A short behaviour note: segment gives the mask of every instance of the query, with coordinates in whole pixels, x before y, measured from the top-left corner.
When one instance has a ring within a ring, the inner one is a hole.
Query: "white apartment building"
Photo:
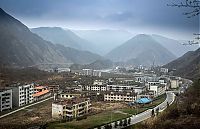
[[[177,79],[171,79],[170,82],[171,88],[174,88],[175,89],[179,87],[179,80]]]
[[[93,70],[93,76],[96,76],[101,77],[102,74],[100,70]]]
[[[91,69],[82,69],[82,71],[83,75],[87,75],[92,76],[93,74],[93,70]]]
[[[137,98],[137,94],[133,92],[117,92],[109,91],[111,92],[106,92],[104,95],[104,101],[121,101],[130,102],[134,102]]]
[[[149,89],[151,85],[159,85],[161,83],[158,81],[149,81],[148,84]]]
[[[166,68],[160,68],[160,72],[165,73],[165,74],[168,73],[169,70]]]
[[[107,91],[107,86],[105,85],[87,85],[89,86],[85,86],[85,90],[88,91]]]
[[[137,87],[133,87],[135,88],[133,89],[135,93],[140,94],[143,92],[145,92],[147,88],[145,87],[147,86],[135,86]]]
[[[54,101],[52,104],[52,117],[55,118],[59,119],[68,118],[75,118],[80,117],[86,115],[90,112],[91,108],[91,106],[90,99],[84,98],[72,98],[74,99],[69,99]]]
[[[107,90],[110,91],[123,91],[130,90],[134,90],[134,87],[138,86],[136,85],[107,85]]]
[[[82,95],[82,93],[77,91],[63,91],[63,92],[58,94],[59,98],[64,99],[72,99],[78,97],[76,98],[80,98]]]
[[[31,84],[23,85],[19,85],[12,87],[10,88],[12,88],[12,92],[13,106],[19,107],[33,102],[34,100],[33,96],[34,92],[34,85],[33,83]]]
[[[166,89],[166,86],[161,84],[157,85],[150,85],[149,90],[154,92],[154,96],[157,97],[155,96],[159,96],[165,93]]]
[[[103,80],[95,80],[93,83],[93,85],[105,85],[107,83]]]
[[[12,109],[12,89],[0,89],[0,111],[3,111],[8,109]]]
[[[64,72],[70,72],[70,68],[57,68],[57,72],[59,73]]]

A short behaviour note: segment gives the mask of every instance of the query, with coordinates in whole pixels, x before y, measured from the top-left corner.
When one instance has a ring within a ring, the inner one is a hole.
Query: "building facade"
[[[48,85],[48,89],[49,89],[51,93],[58,93],[58,92],[60,88],[60,86],[58,85]]]
[[[71,119],[79,117],[81,117],[88,114],[90,112],[91,108],[91,104],[89,99],[83,98],[72,98],[74,99],[69,99],[54,101],[52,104],[52,117],[58,119],[71,118]]]
[[[166,90],[166,86],[161,84],[157,85],[150,85],[149,90],[154,92],[154,97],[160,96],[160,95],[164,94]]]
[[[68,91],[63,91],[62,93],[58,94],[58,98],[63,99],[72,99],[78,97],[78,98],[82,96],[82,93],[77,91],[70,92]]]
[[[82,69],[83,76],[84,75],[92,76],[93,74],[93,70],[91,69]]]
[[[12,87],[11,86],[12,90],[12,94],[13,106],[19,107],[30,103],[34,102],[33,93],[34,95],[34,85],[33,83],[31,84],[24,85],[20,85]]]
[[[93,76],[96,76],[101,77],[102,74],[100,70],[93,70]]]
[[[107,90],[110,91],[120,91],[120,92],[128,90],[134,90],[134,87],[138,86],[136,85],[107,85]]]
[[[172,79],[171,78],[170,83],[171,88],[175,89],[179,87],[179,80],[177,79]]]
[[[12,109],[12,89],[6,90],[8,89],[0,89],[0,111],[9,110],[7,109]]]
[[[107,91],[107,86],[105,85],[87,85],[89,86],[85,86],[85,90],[88,91]]]
[[[34,95],[33,93],[34,101],[38,101],[46,98],[50,96],[51,96],[51,92],[46,88],[48,87],[42,86],[36,86],[34,89]]]
[[[104,101],[121,101],[130,102],[134,102],[137,98],[137,94],[133,92],[132,93],[130,92],[119,92],[109,91],[111,92],[106,92],[104,95]]]

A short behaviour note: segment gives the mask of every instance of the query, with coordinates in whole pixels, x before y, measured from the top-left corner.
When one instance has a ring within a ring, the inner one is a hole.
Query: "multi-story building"
[[[54,101],[52,104],[52,117],[55,118],[59,119],[68,118],[75,118],[80,117],[86,115],[90,112],[91,108],[91,106],[90,99],[86,98],[74,98],[72,99],[67,99],[63,100],[61,99],[57,101]]]
[[[107,85],[107,90],[110,91],[121,91],[119,92],[129,90],[134,90],[134,86],[135,87],[138,85]]]
[[[33,96],[34,92],[34,84],[32,83],[33,84],[22,85],[18,85],[11,87],[12,89],[12,94],[13,106],[19,107],[33,102],[34,100]]]
[[[60,88],[59,87],[61,86],[57,85],[48,85],[48,89],[49,89],[51,93],[58,93],[58,92]]]
[[[150,86],[159,85],[160,85],[160,82],[158,81],[149,81],[148,84],[148,88],[150,88]]]
[[[0,111],[3,111],[8,109],[12,109],[12,89],[0,89]]]
[[[166,68],[160,68],[160,72],[165,73],[165,74],[168,73],[169,70]]]
[[[93,83],[93,85],[90,85],[84,86],[84,90],[89,91],[106,91],[107,90],[106,81],[102,80],[95,80]]]
[[[147,91],[145,90],[147,89],[146,86],[135,86],[133,90],[135,93],[140,94]]]
[[[82,69],[83,75],[87,75],[92,76],[93,74],[93,70],[91,69]]]
[[[85,90],[88,91],[106,91],[107,90],[107,86],[105,85],[87,85],[86,87],[85,85]]]
[[[172,79],[171,78],[170,83],[171,88],[174,88],[175,89],[179,87],[179,80],[177,79]]]
[[[82,93],[78,91],[64,91],[58,94],[58,98],[63,99],[69,99],[78,98],[82,96]]]
[[[104,96],[104,101],[121,101],[130,102],[134,102],[137,98],[137,94],[133,92],[121,92],[109,91],[105,93]]]
[[[93,83],[93,85],[105,85],[107,83],[103,80],[95,80]]]
[[[100,70],[93,70],[93,76],[96,76],[101,77],[102,74]]]
[[[160,84],[157,85],[156,83],[155,85],[151,85],[149,86],[149,90],[154,92],[154,96],[157,97],[155,96],[159,96],[165,93],[166,89],[166,85]]]
[[[42,99],[44,99],[50,96],[51,96],[51,92],[46,88],[48,87],[42,86],[36,86],[34,89],[34,95],[33,93],[34,101],[38,101]]]
[[[70,72],[70,68],[57,68],[57,72],[59,73],[64,72]]]

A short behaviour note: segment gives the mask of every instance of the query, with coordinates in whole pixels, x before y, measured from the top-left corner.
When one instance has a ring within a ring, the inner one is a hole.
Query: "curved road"
[[[128,122],[128,119],[131,118],[131,123],[127,126],[133,125],[140,122],[145,120],[151,117],[152,113],[152,110],[154,110],[155,113],[158,108],[160,113],[161,112],[167,108],[167,102],[170,106],[172,104],[175,98],[175,93],[174,95],[173,91],[167,91],[166,94],[167,95],[166,100],[154,108],[152,109],[149,109],[139,114],[131,116],[132,117],[127,118],[126,118]],[[121,126],[123,127],[118,126],[117,128],[114,127],[115,123],[114,121],[112,124],[111,122],[112,128],[113,129],[120,129],[125,127]],[[103,129],[106,127],[102,126],[101,125],[101,129]],[[119,121],[117,121],[118,123],[119,125]],[[97,129],[96,127],[95,129]]]

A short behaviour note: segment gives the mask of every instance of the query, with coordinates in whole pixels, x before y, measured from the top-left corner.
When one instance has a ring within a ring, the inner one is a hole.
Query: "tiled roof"
[[[43,90],[43,91],[33,94],[33,97],[36,97],[49,93],[49,90]]]
[[[36,86],[35,89],[43,89],[47,87],[44,86]]]

